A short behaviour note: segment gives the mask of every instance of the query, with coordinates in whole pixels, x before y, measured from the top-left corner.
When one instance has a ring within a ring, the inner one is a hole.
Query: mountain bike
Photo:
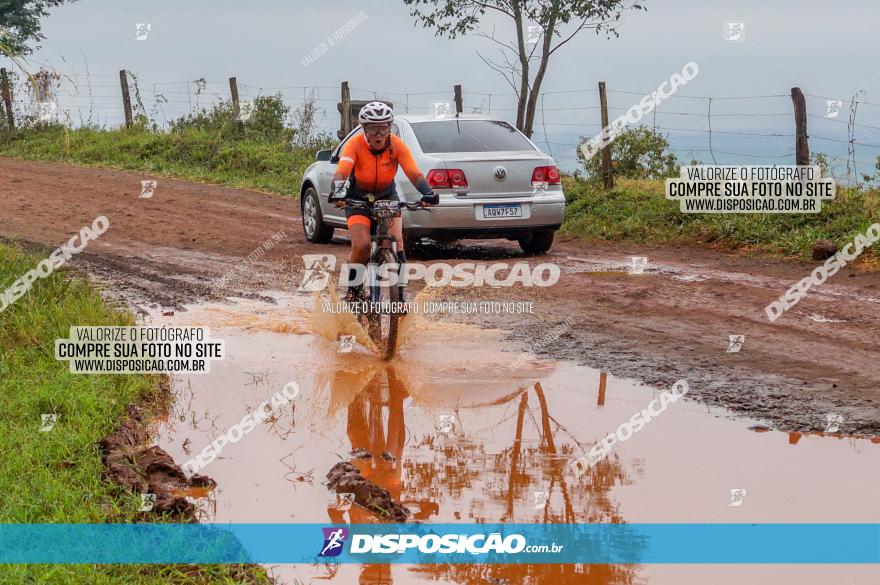
[[[401,297],[401,287],[389,280],[390,274],[401,268],[397,252],[397,243],[389,234],[390,225],[393,219],[401,216],[404,209],[411,211],[419,210],[432,211],[417,203],[410,203],[392,199],[380,199],[371,203],[348,199],[345,202],[346,207],[367,210],[376,223],[375,233],[371,235],[371,251],[366,273],[369,290],[369,299],[365,298],[365,288],[361,288],[361,300],[355,305],[359,320],[365,327],[371,339],[386,360],[393,357],[396,347],[399,321],[406,309]],[[382,268],[386,265],[396,265],[398,269]]]

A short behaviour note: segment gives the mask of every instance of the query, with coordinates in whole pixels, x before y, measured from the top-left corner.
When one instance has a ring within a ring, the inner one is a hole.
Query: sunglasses
[[[371,136],[379,136],[377,135],[385,136],[389,134],[391,130],[390,126],[375,126],[371,127],[366,127],[364,132]]]

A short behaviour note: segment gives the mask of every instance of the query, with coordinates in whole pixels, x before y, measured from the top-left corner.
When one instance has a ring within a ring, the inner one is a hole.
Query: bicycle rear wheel
[[[385,359],[390,359],[394,355],[397,341],[401,295],[399,285],[386,282],[378,282],[371,287],[371,300],[374,304],[369,312],[370,316],[368,331],[371,338]],[[391,250],[378,250],[375,264],[377,271],[385,264],[398,264],[397,260]]]

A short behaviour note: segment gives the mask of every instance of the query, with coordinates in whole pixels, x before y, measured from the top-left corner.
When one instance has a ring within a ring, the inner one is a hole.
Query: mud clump
[[[181,520],[195,523],[195,506],[179,494],[190,488],[212,488],[217,485],[211,478],[196,474],[189,480],[169,454],[159,447],[146,445],[149,439],[147,414],[139,405],[130,405],[127,409],[125,420],[117,430],[99,442],[103,454],[104,478],[137,493],[155,495],[156,499],[150,513],[167,513]],[[168,380],[164,380],[160,392],[167,392]]]
[[[360,506],[375,513],[381,519],[396,523],[405,523],[410,514],[409,510],[390,496],[389,492],[363,477],[359,469],[349,462],[340,462],[333,466],[327,475],[328,487],[336,493],[353,493],[355,497],[355,503]]]
[[[817,240],[812,248],[812,260],[823,261],[833,256],[838,250],[837,246],[832,242],[828,240]]]

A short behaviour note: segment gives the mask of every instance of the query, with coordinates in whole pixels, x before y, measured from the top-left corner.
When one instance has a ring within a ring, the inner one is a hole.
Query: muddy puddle
[[[667,389],[653,388],[570,363],[535,360],[501,341],[503,332],[409,316],[399,356],[386,363],[360,344],[340,344],[336,334],[358,335],[346,316],[315,321],[313,299],[271,293],[277,304],[247,300],[190,306],[172,316],[150,315],[150,324],[201,325],[226,342],[227,359],[212,364],[210,374],[174,377],[175,408],[158,428],[158,443],[179,462],[187,461],[291,380],[299,384],[300,396],[224,451],[201,471],[218,482],[215,490],[192,494],[203,521],[263,523],[373,522],[375,515],[356,506],[340,512],[336,497],[323,483],[329,469],[348,459],[369,479],[406,507],[415,521],[553,523],[586,522],[776,522],[880,522],[880,441],[834,434],[803,435],[761,430],[760,424],[685,400],[679,401],[625,442],[616,444],[610,457],[593,471],[576,479],[567,465]],[[465,583],[469,584],[608,583],[878,583],[880,572],[876,567],[495,565],[453,566],[367,565],[311,566],[276,565],[269,568],[280,583]]]

